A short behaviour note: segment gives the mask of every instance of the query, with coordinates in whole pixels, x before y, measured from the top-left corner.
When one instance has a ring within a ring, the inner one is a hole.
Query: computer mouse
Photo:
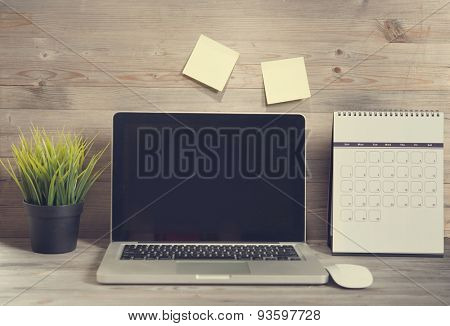
[[[345,264],[336,264],[334,265],[325,266],[325,267],[336,284],[344,288],[355,289],[368,288],[373,282],[373,277],[370,271],[366,267],[357,265]]]

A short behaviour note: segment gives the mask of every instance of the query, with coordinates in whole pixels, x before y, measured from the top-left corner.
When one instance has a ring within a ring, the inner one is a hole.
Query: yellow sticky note
[[[239,56],[239,53],[201,34],[182,73],[198,81],[219,91],[223,90],[230,75]]]
[[[274,61],[262,62],[261,65],[266,96],[267,104],[272,104],[307,98],[311,96],[305,65],[303,57],[294,58]]]

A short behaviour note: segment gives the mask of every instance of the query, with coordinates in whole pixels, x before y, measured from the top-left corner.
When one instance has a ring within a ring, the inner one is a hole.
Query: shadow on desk
[[[12,248],[21,251],[25,251],[32,252],[31,249],[31,244],[28,238],[0,238],[0,242],[1,246],[5,249],[8,248]]]

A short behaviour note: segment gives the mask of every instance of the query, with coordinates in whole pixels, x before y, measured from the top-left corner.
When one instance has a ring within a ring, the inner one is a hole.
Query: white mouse
[[[352,289],[368,288],[373,282],[373,277],[370,271],[365,267],[356,265],[346,264],[336,264],[334,265],[325,266],[325,267],[335,282],[342,287]]]

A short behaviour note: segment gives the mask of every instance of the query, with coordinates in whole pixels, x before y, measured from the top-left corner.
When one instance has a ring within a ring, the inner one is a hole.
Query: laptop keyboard
[[[289,261],[301,260],[293,246],[289,245],[125,245],[120,259],[123,260],[256,260],[266,260]]]

